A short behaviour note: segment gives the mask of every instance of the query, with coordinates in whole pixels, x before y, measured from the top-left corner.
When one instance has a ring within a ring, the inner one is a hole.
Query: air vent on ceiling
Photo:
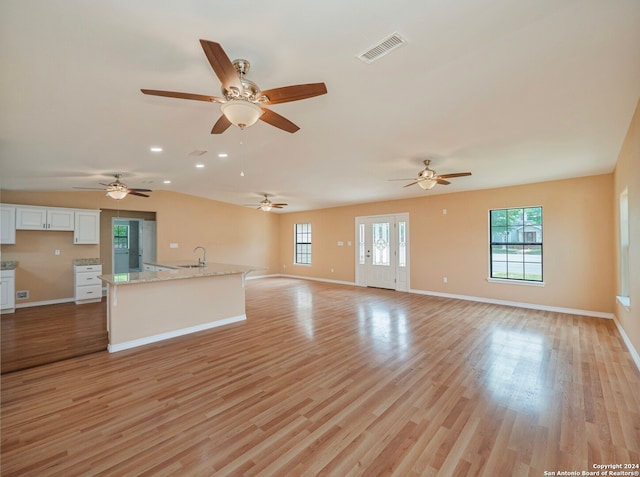
[[[194,150],[187,155],[192,156],[202,156],[208,152],[209,151],[203,150]]]
[[[394,33],[377,44],[357,56],[362,61],[368,64],[373,62],[385,55],[405,44],[407,40],[397,33]]]

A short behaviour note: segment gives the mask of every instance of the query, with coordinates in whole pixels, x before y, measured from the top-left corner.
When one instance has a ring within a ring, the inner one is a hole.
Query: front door
[[[363,220],[360,227],[361,231],[364,235],[363,239],[364,249],[364,277],[366,286],[381,288],[396,289],[395,230],[395,219],[392,217],[370,217]]]

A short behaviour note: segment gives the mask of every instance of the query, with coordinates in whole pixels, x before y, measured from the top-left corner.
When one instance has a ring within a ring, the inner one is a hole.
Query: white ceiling
[[[273,194],[273,201],[290,203],[284,212],[543,181],[611,172],[640,94],[640,2],[636,0],[404,0],[246,1],[241,2],[130,0],[19,0],[0,4],[0,186],[4,189],[69,190],[73,187],[95,187],[121,171],[128,186],[171,190],[237,204],[258,203],[261,193]],[[233,126],[222,135],[209,134],[220,113],[218,104],[142,95],[140,87],[220,96],[220,85],[199,44],[199,38],[220,42],[230,59],[245,58],[252,62],[248,77],[264,89],[303,83],[325,82],[328,95],[270,107],[302,128],[291,135],[260,121],[243,132]],[[439,174],[467,171],[474,173],[427,192],[388,179],[416,177],[427,157]],[[369,65],[356,56],[396,31],[407,39],[407,44]],[[163,146],[163,153],[150,153],[149,146]],[[195,150],[209,151],[202,157],[189,156]],[[216,157],[221,151],[230,154],[225,160]],[[128,196],[125,201],[146,200]]]

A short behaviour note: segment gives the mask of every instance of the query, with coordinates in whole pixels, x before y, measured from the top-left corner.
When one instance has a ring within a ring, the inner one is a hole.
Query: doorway
[[[409,291],[409,249],[408,236],[409,218],[408,213],[391,215],[356,217],[356,235],[357,240],[356,255],[356,284],[362,286],[391,289],[401,291]]]
[[[146,262],[154,262],[156,258],[156,222],[139,218],[118,218],[114,217],[112,220],[112,254],[113,274],[139,272],[143,271],[143,264]]]

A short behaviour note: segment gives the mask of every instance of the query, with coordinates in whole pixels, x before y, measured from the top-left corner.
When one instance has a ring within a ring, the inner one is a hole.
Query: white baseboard
[[[269,275],[264,277],[281,277],[286,278],[301,279],[315,281],[352,286],[357,286],[354,282],[326,279],[311,277],[293,275],[283,274],[279,274],[275,275]]]
[[[630,354],[635,364],[640,372],[640,356],[634,347],[624,329],[614,314],[614,322]]]
[[[452,294],[437,292],[419,290],[411,289],[411,293],[449,298],[508,306],[531,309],[556,312],[576,315],[610,319],[614,319],[614,314],[605,312],[594,311],[544,305],[495,299],[489,298]]]
[[[108,351],[111,353],[149,344],[189,334],[246,320],[246,314],[242,314],[237,316],[185,328],[147,337],[129,341],[113,345],[111,344],[108,345]]]
[[[40,306],[58,304],[72,302],[76,301],[74,297],[66,298],[48,300],[31,302],[23,303],[16,303],[15,308],[24,308]]]

